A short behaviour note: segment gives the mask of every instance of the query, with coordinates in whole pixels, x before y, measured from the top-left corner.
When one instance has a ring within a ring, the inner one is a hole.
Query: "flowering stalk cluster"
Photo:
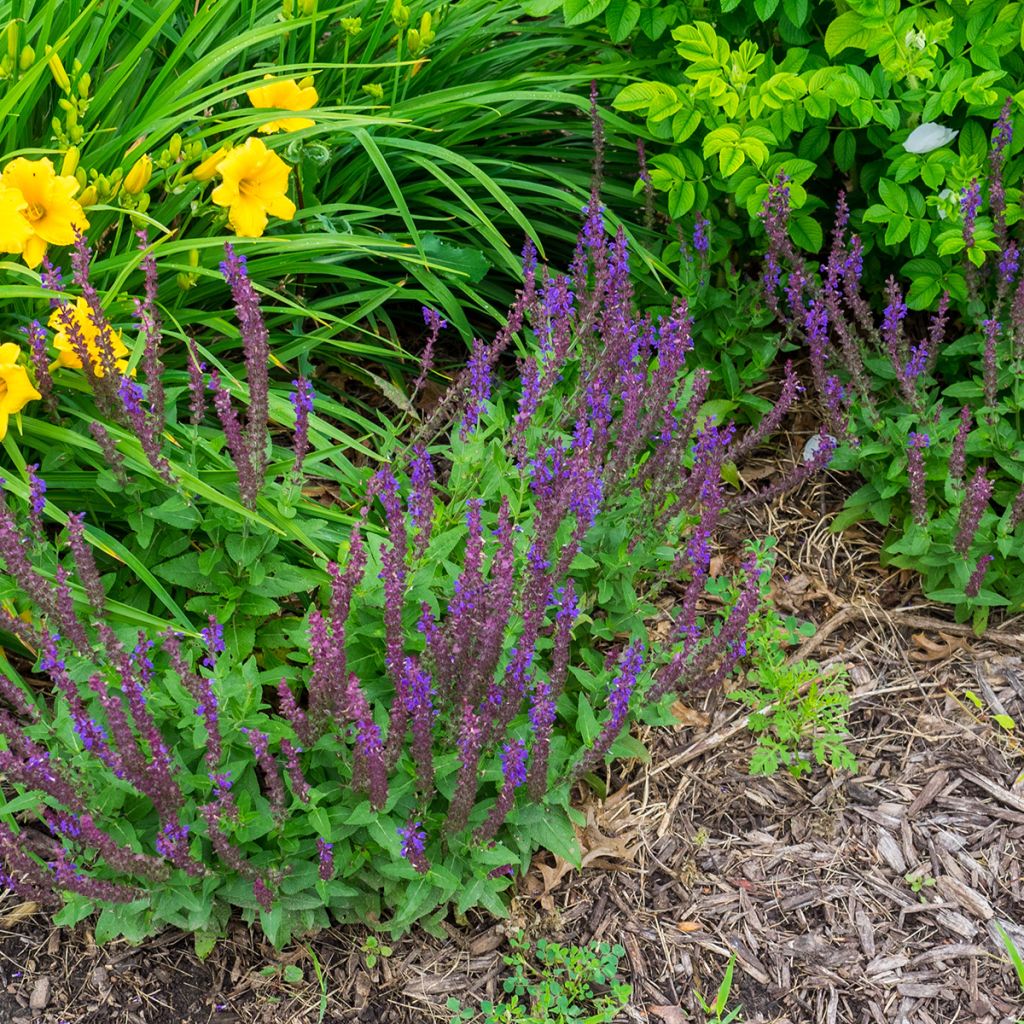
[[[1005,497],[983,464],[969,471],[967,461],[972,431],[980,428],[992,437],[1000,411],[1000,357],[1008,351],[1016,371],[1024,337],[1024,280],[1020,276],[1020,249],[1007,235],[1004,173],[1007,147],[1012,139],[1012,99],[1006,103],[994,131],[989,160],[988,203],[999,249],[997,259],[984,262],[982,218],[985,204],[984,182],[974,179],[962,190],[959,200],[969,296],[975,310],[982,309],[981,286],[991,281],[992,301],[986,314],[978,315],[980,388],[986,413],[979,417],[966,404],[949,428],[941,407],[929,397],[950,318],[950,294],[942,294],[924,335],[916,334],[902,290],[894,278],[888,278],[880,326],[861,288],[862,248],[859,238],[848,233],[849,215],[845,194],[839,196],[830,251],[819,276],[811,275],[785,236],[788,205],[784,178],[770,188],[762,213],[768,239],[763,280],[768,305],[792,332],[795,323],[802,329],[815,386],[832,435],[858,445],[857,428],[851,425],[851,412],[867,429],[882,432],[879,406],[896,398],[913,416],[904,451],[907,464],[910,516],[921,528],[931,525],[927,488],[929,458],[940,458],[943,442],[950,445],[944,476],[949,482],[949,516],[943,539],[962,561],[956,567],[955,576],[966,598],[975,598],[990,560],[973,552],[990,501],[995,496],[1008,508],[999,532],[1012,532],[1024,518],[1024,485]],[[866,370],[866,359],[886,357],[896,378],[896,396],[886,395]]]
[[[532,800],[599,767],[636,711],[667,694],[720,686],[744,654],[748,623],[760,599],[761,571],[746,562],[738,600],[718,622],[702,606],[718,523],[727,505],[722,467],[755,448],[778,424],[802,388],[790,366],[776,406],[760,425],[739,435],[732,423],[697,422],[710,384],[707,373],[688,371],[692,321],[683,301],[659,319],[635,310],[625,237],[608,237],[595,190],[568,275],[551,275],[525,250],[525,282],[505,326],[491,342],[476,341],[468,369],[412,448],[409,463],[383,467],[370,481],[343,567],[328,564],[329,600],[308,612],[308,671],[297,687],[282,679],[274,699],[250,700],[242,721],[221,686],[232,666],[222,624],[212,618],[198,633],[203,655],[195,665],[182,635],[167,631],[158,647],[144,636],[126,647],[107,620],[108,606],[80,517],[71,517],[67,536],[90,613],[79,620],[64,571],[52,583],[33,566],[29,542],[0,503],[0,559],[42,612],[46,628],[0,623],[43,654],[40,669],[50,675],[86,756],[151,803],[159,823],[146,851],[119,850],[94,832],[100,827],[86,814],[93,795],[75,784],[70,768],[25,736],[20,723],[39,713],[15,684],[0,680],[0,734],[7,740],[0,767],[9,779],[45,794],[56,851],[28,866],[0,832],[7,868],[27,888],[101,889],[113,883],[87,876],[70,856],[81,848],[99,851],[108,868],[132,877],[154,877],[169,866],[200,875],[203,845],[251,885],[252,899],[265,910],[274,906],[276,877],[237,842],[256,786],[278,828],[317,807],[315,855],[319,880],[329,886],[335,875],[334,843],[348,837],[326,833],[321,804],[340,780],[383,816],[398,810],[400,852],[419,874],[431,872],[430,850],[442,843],[491,843],[527,794]],[[559,698],[590,671],[575,659],[574,637],[594,596],[572,567],[603,515],[629,536],[653,543],[667,533],[679,550],[674,567],[687,588],[672,638],[651,647],[633,641],[609,656],[606,707],[592,741],[568,751],[559,723]],[[209,392],[236,467],[244,503],[254,505],[267,467],[267,334],[244,261],[229,248],[223,270],[231,286],[244,340],[251,402],[243,420],[215,370],[206,389],[197,348],[188,349],[191,412],[198,424]],[[445,425],[469,439],[485,415],[496,363],[515,333],[530,325],[540,353],[522,364],[520,405],[505,445],[513,485],[497,499],[448,492],[435,435]],[[160,674],[172,675],[191,710],[198,764],[184,765],[159,726],[151,701]],[[451,589],[420,605],[411,596],[435,543],[433,523],[463,521],[461,543],[442,557],[458,566]],[[163,407],[148,375],[159,364],[159,328],[146,267],[147,291],[137,313],[152,350],[145,365],[149,409],[132,378],[120,376],[121,407],[149,423]],[[347,647],[353,604],[368,589],[383,603],[379,662],[367,666],[365,635],[357,655]],[[828,462],[833,448],[824,440],[813,460],[752,498],[765,501]],[[309,391],[296,381],[296,466],[308,449]],[[238,778],[233,756],[248,747],[247,778]],[[185,820],[183,789],[196,804],[195,820]],[[825,323],[827,306],[802,307]]]

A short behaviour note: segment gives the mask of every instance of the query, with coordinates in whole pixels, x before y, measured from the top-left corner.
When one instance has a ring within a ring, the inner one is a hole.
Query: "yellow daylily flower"
[[[0,250],[7,253],[22,253],[25,245],[34,232],[24,215],[28,205],[20,190],[9,188],[0,183]]]
[[[41,399],[41,395],[33,386],[24,367],[17,364],[20,353],[19,345],[13,343],[0,344],[0,441],[6,436],[10,416],[19,412],[30,401]]]
[[[193,179],[197,181],[206,181],[214,177],[217,172],[217,167],[219,164],[230,151],[226,148],[218,148],[197,165],[192,174]]]
[[[263,80],[269,83],[247,91],[248,98],[255,108],[275,108],[293,111],[308,110],[318,102],[318,94],[312,86],[305,87],[291,79],[276,79],[271,75],[267,75]],[[279,118],[259,126],[259,133],[290,132],[313,126],[315,122],[308,118]]]
[[[74,176],[57,176],[51,161],[45,157],[34,161],[20,156],[7,164],[3,171],[3,184],[8,189],[14,189],[21,193],[26,205],[20,215],[27,223],[31,232],[25,241],[22,253],[27,266],[35,268],[41,262],[48,244],[69,245],[75,241],[75,230],[83,230],[90,225],[80,205],[72,198],[80,186]]]
[[[102,363],[99,337],[99,331],[93,322],[89,305],[84,298],[79,297],[72,311],[74,321],[81,333],[95,373],[97,377],[103,377],[106,373]],[[56,310],[50,315],[49,324],[55,331],[54,346],[58,352],[57,358],[51,368],[63,367],[75,369],[82,369],[82,363],[62,321],[61,310]],[[116,368],[122,374],[126,371],[129,352],[123,342],[121,332],[111,329],[111,346]]]
[[[288,221],[295,215],[296,207],[286,194],[291,167],[265,145],[261,139],[254,136],[247,139],[244,146],[233,148],[216,168],[223,180],[211,194],[212,201],[218,205],[228,207],[228,221],[237,234],[244,237],[261,237],[266,227],[269,214]]]

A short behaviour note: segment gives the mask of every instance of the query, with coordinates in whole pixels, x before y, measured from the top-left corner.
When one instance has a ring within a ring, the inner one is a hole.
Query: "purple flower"
[[[972,599],[978,597],[989,564],[994,560],[994,555],[990,554],[986,554],[980,557],[973,571],[965,588],[965,596]]]
[[[224,634],[224,626],[211,614],[208,619],[208,626],[199,631],[206,647],[206,654],[202,660],[202,664],[212,670],[216,667],[216,657],[225,651]]]
[[[425,853],[426,834],[421,825],[421,821],[410,821],[407,825],[398,827],[397,831],[402,840],[401,853],[420,874],[427,874],[430,866]]]
[[[319,878],[324,881],[328,881],[334,876],[335,868],[333,857],[333,844],[318,836],[317,841],[317,845],[319,864]]]
[[[423,445],[413,445],[413,457],[410,464],[411,492],[408,503],[410,516],[417,531],[415,553],[417,557],[423,557],[429,544],[434,508],[433,484],[435,477],[434,469],[429,454]]]
[[[949,478],[959,483],[964,479],[966,464],[966,441],[972,425],[972,416],[971,409],[965,405],[961,408],[958,428],[955,437],[948,466]]]
[[[311,384],[304,376],[292,381],[293,389],[289,398],[295,412],[295,426],[293,434],[293,443],[294,459],[291,478],[297,483],[301,480],[303,463],[309,448],[309,417],[313,410],[314,392]]]
[[[914,520],[919,525],[924,526],[927,521],[927,502],[925,486],[925,473],[923,451],[930,445],[929,435],[912,432],[909,434],[908,455],[908,472],[910,488],[911,507]]]
[[[1012,115],[1014,100],[1010,95],[1005,102],[994,129],[989,157],[990,166],[989,185],[990,201],[997,239],[1002,245],[1006,238],[1006,224],[1005,219],[1006,197],[1003,173],[1007,149],[1013,138]]]
[[[53,380],[49,366],[50,362],[47,350],[47,335],[39,320],[34,320],[19,329],[25,335],[28,341],[31,361],[34,373],[36,387],[48,412],[52,414],[56,413],[56,404],[53,397]]]
[[[998,396],[997,359],[997,341],[1001,326],[998,320],[990,318],[983,321],[982,325],[984,333],[985,343],[983,361],[983,370],[984,388],[986,405],[991,408],[995,406]]]
[[[959,528],[954,544],[955,549],[961,556],[967,556],[992,492],[993,482],[987,478],[984,467],[978,467],[966,489],[959,520]]]
[[[442,318],[438,312],[424,306],[421,311],[428,330],[428,337],[421,358],[421,371],[413,386],[413,399],[417,395],[425,383],[433,365],[434,355],[434,349],[441,330],[447,328],[448,322]]]
[[[43,529],[42,514],[46,505],[46,496],[47,486],[45,480],[38,475],[39,463],[26,465],[29,484],[29,518],[34,533],[38,540],[43,540]]]
[[[469,381],[469,402],[464,417],[460,434],[464,442],[477,427],[486,403],[490,396],[491,379],[490,355],[487,345],[481,340],[474,338],[470,358],[467,365]]]
[[[190,398],[190,409],[191,423],[195,426],[199,426],[205,417],[206,407],[206,386],[203,375],[206,371],[206,364],[200,358],[196,343],[192,336],[186,337],[188,383]]]
[[[1013,284],[1016,275],[1019,269],[1020,261],[1020,253],[1016,242],[1010,241],[1001,252],[998,267],[1000,278],[1000,283],[1008,287]]]
[[[707,256],[709,248],[709,241],[708,230],[710,223],[699,211],[696,216],[692,239],[693,248],[702,257]]]
[[[262,878],[257,877],[253,884],[253,893],[256,900],[262,910],[268,913],[272,910],[273,904],[273,898],[270,890]]]
[[[638,641],[623,650],[618,662],[619,671],[610,684],[608,701],[609,716],[591,748],[585,752],[576,767],[573,775],[578,778],[590,771],[601,762],[626,723],[629,705],[639,676],[644,666],[643,647]]]
[[[515,791],[527,781],[527,749],[522,741],[517,740],[503,745],[500,758],[502,767],[503,782],[496,802],[490,811],[487,818],[476,832],[474,838],[478,841],[485,841],[492,838],[510,811],[514,802]]]
[[[974,234],[977,216],[981,203],[981,193],[978,180],[974,179],[961,193],[960,204],[960,210],[963,220],[962,235],[965,247],[970,248],[974,246],[975,239]]]
[[[230,243],[225,243],[226,258],[219,267],[231,290],[242,338],[246,366],[249,403],[244,435],[244,447],[251,474],[256,481],[257,490],[264,480],[267,464],[269,388],[268,365],[270,356],[269,337],[255,289],[248,275],[245,257],[237,254]]]

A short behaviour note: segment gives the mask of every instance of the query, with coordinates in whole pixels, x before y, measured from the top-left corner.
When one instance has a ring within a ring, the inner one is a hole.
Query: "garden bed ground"
[[[991,719],[997,712],[1024,723],[1024,626],[1011,620],[979,641],[924,604],[904,579],[877,569],[877,539],[868,532],[834,537],[826,529],[822,499],[836,484],[827,480],[803,491],[800,500],[751,513],[758,534],[780,537],[776,601],[820,626],[801,653],[846,662],[856,689],[850,723],[860,771],[850,779],[819,771],[799,783],[787,775],[753,780],[745,770],[753,744],[735,704],[680,709],[679,730],[646,737],[656,750],[651,765],[626,765],[610,779],[610,798],[583,802],[590,821],[582,836],[586,867],[581,875],[542,856],[520,886],[510,922],[471,922],[442,941],[418,934],[396,944],[392,955],[367,971],[360,948],[365,931],[339,928],[279,958],[240,927],[203,963],[192,956],[190,940],[171,933],[136,950],[119,943],[98,950],[86,929],[57,930],[12,898],[0,907],[0,1020],[17,1024],[312,1024],[321,1018],[321,993],[313,957],[327,978],[326,1021],[405,1022],[448,1021],[447,997],[471,1004],[500,992],[505,929],[577,943],[598,939],[621,942],[635,998],[621,1020],[669,1024],[701,1019],[694,991],[714,992],[731,952],[738,956],[731,1006],[740,1003],[747,1023],[1013,1024],[1024,1003],[993,926],[998,918],[1024,946],[1024,784],[1018,785],[1024,747]],[[285,982],[284,967],[299,966],[303,982]],[[969,689],[984,701],[981,711],[965,696]]]

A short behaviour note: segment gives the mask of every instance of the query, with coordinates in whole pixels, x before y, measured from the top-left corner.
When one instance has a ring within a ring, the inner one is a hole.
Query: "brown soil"
[[[518,888],[509,920],[451,925],[445,941],[413,933],[369,970],[361,948],[366,931],[337,928],[279,955],[239,925],[204,963],[193,956],[189,938],[171,932],[135,950],[120,942],[96,948],[88,928],[54,929],[28,905],[0,901],[0,1022],[17,1024],[309,1024],[354,1021],[402,1024],[450,1020],[449,995],[471,1005],[499,993],[508,930],[570,942],[613,941],[625,946],[624,972],[635,992],[620,1020],[669,1024],[704,1020],[695,993],[713,994],[733,953],[736,969],[730,1006],[741,1005],[746,1024],[1008,1024],[1024,1014],[1024,998],[996,930],[999,921],[1024,951],[1024,747],[992,715],[1024,721],[1024,623],[1009,620],[979,639],[919,597],[909,577],[878,569],[878,538],[870,529],[830,535],[825,511],[836,507],[836,480],[826,477],[788,502],[749,512],[735,534],[780,537],[776,600],[780,607],[817,622],[819,632],[793,655],[846,665],[853,687],[850,744],[860,763],[852,777],[818,769],[807,778],[751,778],[746,771],[753,744],[737,703],[719,699],[699,707],[679,706],[679,728],[642,736],[654,752],[650,764],[616,765],[606,801],[581,792],[589,823],[580,836],[587,866],[578,873],[542,854]],[[284,981],[287,965],[301,968],[301,982]],[[324,1003],[316,966],[326,979]]]

